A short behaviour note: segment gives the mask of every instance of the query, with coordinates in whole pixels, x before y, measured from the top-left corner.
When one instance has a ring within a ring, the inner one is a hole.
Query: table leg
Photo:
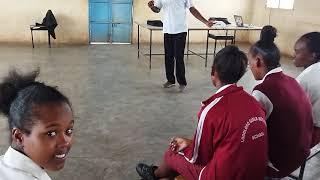
[[[140,26],[138,23],[138,59],[140,56]]]
[[[206,47],[205,60],[205,67],[207,67],[208,51],[208,47],[209,37],[209,30],[207,30],[207,34]]]
[[[149,49],[149,54],[150,52],[149,57],[149,69],[151,69],[151,64],[152,50],[152,30],[150,30],[150,39],[149,46],[150,44]]]
[[[33,35],[33,30],[31,30],[32,43],[32,47],[34,48],[34,44]]]
[[[51,48],[50,35],[49,30],[48,32],[48,40],[49,48]]]
[[[227,44],[227,37],[225,40],[225,48]],[[228,35],[228,30],[226,30],[226,38]]]

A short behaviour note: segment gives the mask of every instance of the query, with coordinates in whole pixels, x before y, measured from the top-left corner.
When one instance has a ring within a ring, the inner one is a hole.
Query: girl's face
[[[38,115],[29,135],[23,134],[22,139],[23,152],[37,164],[43,168],[48,170],[55,171],[62,169],[64,166],[67,155],[72,145],[73,141],[73,128],[74,122],[73,117],[73,113],[70,107],[67,103],[60,103],[58,104],[50,104],[38,106],[35,107],[34,110]]]
[[[315,63],[315,58],[313,53],[308,50],[307,45],[305,41],[306,40],[298,40],[295,45],[294,48],[295,53],[294,54],[294,63],[296,67],[305,67],[305,68],[309,66],[314,63]]]

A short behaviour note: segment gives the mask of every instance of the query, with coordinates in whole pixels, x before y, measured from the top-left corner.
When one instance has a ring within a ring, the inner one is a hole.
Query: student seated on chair
[[[180,174],[188,180],[200,179],[205,180],[262,180],[265,175],[265,169],[267,162],[267,132],[265,118],[265,113],[261,105],[250,95],[244,91],[242,87],[235,85],[246,71],[247,63],[247,56],[235,46],[227,46],[218,53],[212,66],[211,79],[214,86],[218,88],[218,91],[202,103],[198,116],[198,123],[194,138],[193,140],[179,137],[175,137],[171,139],[169,148],[165,153],[163,163],[158,167],[139,163],[136,168],[139,175],[145,180],[153,180],[163,178],[168,178],[172,179]]]
[[[263,34],[260,40],[253,45],[249,52],[249,65],[255,79],[258,80],[262,80],[253,90],[252,95],[262,104],[266,111],[268,131],[268,147],[269,159],[267,175],[274,178],[279,178],[287,176],[301,165],[309,155],[310,151],[309,147],[311,142],[313,124],[312,121],[312,112],[310,102],[306,94],[296,80],[283,73],[280,64],[280,51],[273,41],[276,36],[276,32],[274,27],[269,27],[268,33]]]
[[[320,142],[320,80],[319,82],[320,74],[320,32],[312,32],[303,35],[299,38],[295,44],[294,49],[295,50],[294,61],[295,66],[300,67],[304,67],[304,70],[296,79],[304,89],[310,99],[312,104],[314,129],[313,127],[313,135],[311,148]]]
[[[38,76],[38,72],[34,72],[26,75],[21,75],[13,70],[5,80],[0,83],[0,110],[8,119],[9,128],[11,137],[11,145],[3,156],[0,156],[0,180],[51,180],[45,170],[57,171],[63,168],[66,160],[67,155],[72,145],[73,139],[73,113],[69,100],[54,87],[48,86],[43,83],[34,80]]]

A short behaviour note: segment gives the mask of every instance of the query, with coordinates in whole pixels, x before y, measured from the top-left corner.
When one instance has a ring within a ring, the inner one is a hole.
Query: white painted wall
[[[0,42],[11,42],[15,43],[19,42],[24,43],[31,43],[31,36],[29,28],[29,25],[34,24],[37,22],[41,23],[48,9],[52,10],[59,24],[56,30],[57,41],[51,41],[54,43],[88,43],[88,0],[9,0],[0,0],[1,4],[0,19]],[[34,33],[34,39],[36,43],[42,42],[47,44],[47,33],[44,31]]]
[[[293,55],[293,47],[296,40],[302,35],[308,32],[315,31],[320,31],[320,23],[319,19],[320,15],[320,0],[295,0],[294,8],[293,10],[273,9],[266,8],[265,5],[266,0],[255,0],[253,5],[253,9],[251,13],[252,19],[252,23],[262,26],[269,23],[269,16],[270,18],[270,24],[274,26],[278,29],[278,36],[276,42],[280,49],[282,53],[289,55]],[[250,34],[250,41],[255,42],[258,38],[257,34]]]
[[[29,25],[37,22],[41,22],[47,10],[51,9],[56,17],[59,25],[56,29],[57,40],[51,42],[56,43],[88,43],[89,34],[88,23],[88,0],[13,0],[9,1],[5,0],[0,0],[2,5],[0,13],[0,42],[25,43],[30,43],[30,34]],[[250,21],[249,16],[252,3],[253,0],[194,0],[194,3],[197,9],[207,18],[211,16],[218,16],[227,17],[231,20],[233,20],[233,15],[238,14],[242,15],[246,21]],[[147,6],[148,0],[134,0],[133,5],[133,17],[134,21],[145,22],[149,19],[161,19],[162,13],[158,14],[153,13]],[[191,40],[195,42],[203,42],[207,34],[205,32],[197,33],[193,32],[191,35]],[[47,36],[46,32],[35,32],[35,42],[47,43]],[[162,42],[163,36],[161,32],[153,34],[155,35],[155,41]],[[200,23],[193,17],[189,17],[189,25],[192,26]],[[133,24],[133,42],[136,42],[137,38],[137,27]],[[239,39],[244,40],[249,39],[245,32],[244,35],[238,35]],[[143,41],[147,39],[147,35],[143,34],[142,39]]]
[[[41,22],[47,10],[51,9],[55,15],[59,25],[56,29],[57,39],[52,43],[80,43],[84,44],[88,43],[89,34],[88,23],[88,0],[66,0],[68,1],[58,0],[54,1],[50,0],[0,0],[2,5],[0,13],[0,42],[23,43],[30,43],[30,34],[29,25],[37,22]],[[251,23],[261,26],[269,24],[269,14],[270,16],[270,23],[276,27],[279,31],[279,36],[276,40],[276,42],[284,54],[292,54],[294,43],[298,37],[307,32],[314,31],[320,31],[320,11],[319,0],[296,0],[294,10],[289,10],[269,9],[265,7],[265,0],[194,0],[195,7],[206,17],[215,16],[227,17],[233,21],[233,15],[238,14],[243,16],[245,22]],[[134,0],[133,5],[133,21],[145,22],[149,19],[161,19],[163,13],[157,14],[152,12],[147,6],[148,0]],[[206,36],[206,32],[192,32],[191,37],[191,41],[196,42],[203,42]],[[35,42],[47,43],[47,36],[46,32],[35,32]],[[188,19],[189,27],[202,24],[198,21],[188,12]],[[238,41],[248,41],[248,33],[238,33]],[[162,32],[156,32],[154,37],[155,41],[162,42],[163,37]],[[258,38],[259,33],[250,33],[250,42],[255,42]],[[133,24],[133,42],[137,41],[137,27]],[[144,31],[141,37],[143,41],[148,39],[147,31]]]

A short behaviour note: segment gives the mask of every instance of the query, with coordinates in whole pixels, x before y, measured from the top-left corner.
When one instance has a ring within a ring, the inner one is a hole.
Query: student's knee
[[[170,162],[171,162],[173,158],[173,154],[175,154],[169,149],[167,149],[164,155],[164,161],[167,165],[169,161]]]

